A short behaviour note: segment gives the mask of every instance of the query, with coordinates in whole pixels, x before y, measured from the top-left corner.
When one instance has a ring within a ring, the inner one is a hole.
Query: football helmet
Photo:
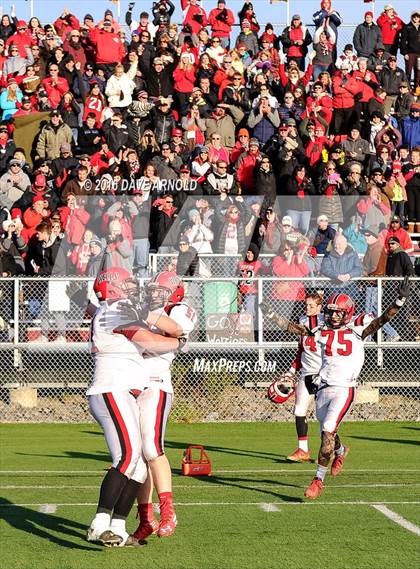
[[[134,298],[138,299],[139,295],[139,285],[137,280],[125,269],[118,267],[110,267],[99,272],[94,283],[94,291],[97,297],[101,301],[112,300],[116,300],[124,298]]]
[[[180,302],[183,300],[185,292],[183,283],[179,276],[174,272],[164,271],[155,275],[151,281],[146,285],[146,295],[145,299],[149,306],[150,310],[156,310],[156,309]]]
[[[291,374],[286,373],[280,378],[275,380],[269,387],[267,392],[267,396],[273,403],[280,404],[286,402],[295,393],[295,389],[292,381],[291,380]]]
[[[353,300],[347,295],[343,293],[337,293],[330,296],[327,301],[326,307],[324,312],[325,316],[325,320],[328,325],[336,328],[348,324],[354,315],[355,307]]]

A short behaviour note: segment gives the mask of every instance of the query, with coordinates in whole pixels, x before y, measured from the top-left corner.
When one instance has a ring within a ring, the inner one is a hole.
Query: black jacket
[[[194,247],[190,246],[188,251],[179,253],[177,258],[176,271],[177,275],[182,277],[187,276],[193,277],[198,276],[199,268],[199,260],[197,251]]]
[[[410,53],[420,54],[420,26],[416,29],[412,21],[403,27],[401,34],[400,50],[402,55],[406,55]]]
[[[414,268],[409,256],[402,247],[398,247],[394,253],[389,253],[388,258],[386,264],[386,276],[414,276]]]

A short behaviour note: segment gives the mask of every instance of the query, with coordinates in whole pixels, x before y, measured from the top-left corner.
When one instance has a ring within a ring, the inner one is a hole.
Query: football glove
[[[128,301],[119,303],[117,310],[123,316],[130,322],[143,322],[147,319],[149,312],[148,307]]]
[[[84,282],[76,281],[71,281],[66,287],[66,293],[70,300],[72,302],[81,308],[86,308],[88,303],[88,296],[87,283],[83,281]]]
[[[407,299],[409,298],[410,294],[410,289],[409,276],[405,276],[404,280],[403,280],[398,289],[398,297],[396,301],[396,305],[400,307],[403,306]]]

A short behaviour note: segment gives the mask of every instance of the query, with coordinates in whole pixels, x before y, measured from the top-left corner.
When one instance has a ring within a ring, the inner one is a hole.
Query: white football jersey
[[[117,327],[129,324],[128,320],[116,310],[121,302],[128,302],[125,300],[109,302],[102,302],[92,319],[89,342],[90,350],[93,356],[95,367],[92,382],[88,390],[87,395],[134,389],[144,389],[148,384],[148,375],[144,370],[144,360],[142,354],[143,349],[122,334],[114,332]]]
[[[169,393],[173,393],[173,389],[171,379],[170,367],[175,356],[175,352],[169,352],[157,356],[149,357],[145,356],[144,365],[149,377],[150,387],[154,386],[161,390]],[[174,320],[183,330],[183,335],[188,337],[196,325],[197,319],[196,311],[186,303],[178,303],[166,310],[161,308],[152,314],[164,314]],[[151,331],[156,331],[152,327]]]
[[[298,371],[300,371],[302,376],[318,374],[321,366],[321,348],[319,342],[320,333],[319,329],[324,325],[324,316],[320,314],[318,315],[310,316],[304,315],[300,317],[299,324],[304,326],[310,330],[314,330],[314,336],[301,336],[299,340],[298,352],[293,362],[291,367]]]
[[[362,313],[352,319],[350,323],[339,328],[331,328],[325,325],[321,329],[319,335],[319,341],[321,348],[321,355],[322,359],[321,368],[319,372],[323,382],[329,385],[348,387],[354,387],[360,374],[364,362],[365,352],[365,348],[364,344],[366,339],[362,340],[362,334],[364,330],[375,317],[370,314],[364,314]]]

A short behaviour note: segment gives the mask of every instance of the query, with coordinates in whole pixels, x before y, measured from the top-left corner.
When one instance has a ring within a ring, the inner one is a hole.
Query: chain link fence
[[[256,292],[245,302],[238,293],[238,286],[244,279],[190,279],[186,284],[187,300],[198,312],[198,325],[192,335],[189,352],[177,355],[172,369],[175,392],[175,400],[171,417],[173,421],[266,421],[293,420],[293,400],[277,407],[265,398],[267,386],[281,373],[288,370],[296,352],[297,344],[291,336],[281,332],[263,317],[256,304],[264,300],[282,315],[294,319],[303,313],[303,303],[300,299],[304,291],[323,290],[326,296],[333,290],[329,281],[321,279],[294,280],[269,278],[255,279]],[[93,364],[88,349],[89,320],[84,311],[68,300],[64,290],[70,279],[38,279],[21,278],[0,280],[0,306],[2,321],[0,352],[0,407],[2,422],[78,422],[91,421],[84,394],[92,376]],[[417,420],[420,416],[420,375],[418,371],[420,324],[419,279],[412,279],[412,297],[392,323],[394,330],[391,334],[381,330],[367,343],[365,364],[360,378],[359,403],[354,406],[351,417],[358,420]],[[357,310],[364,310],[369,295],[375,294],[379,311],[395,299],[398,281],[390,279],[379,279],[376,283],[359,279],[350,283]],[[293,292],[292,299],[281,298],[281,291]]]

